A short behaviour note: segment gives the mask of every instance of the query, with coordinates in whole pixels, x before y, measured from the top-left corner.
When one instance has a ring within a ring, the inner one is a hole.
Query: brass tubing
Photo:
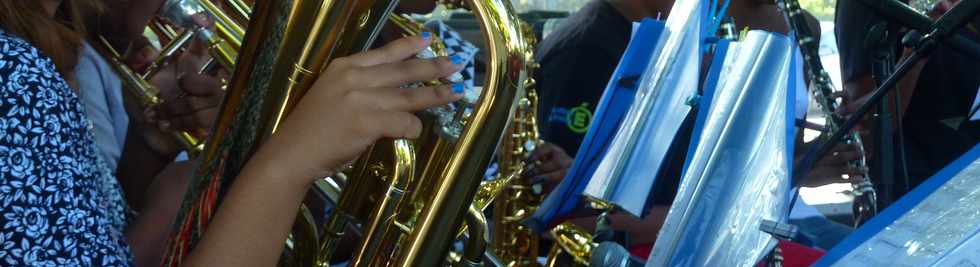
[[[464,250],[460,262],[465,266],[481,266],[482,260],[490,239],[488,223],[482,211],[473,206],[470,206],[464,219],[466,223],[470,226],[468,232],[469,236],[464,246]]]
[[[549,251],[547,255],[547,259],[544,265],[544,266],[549,267],[558,267],[559,265],[559,260],[564,253],[561,247],[562,246],[554,245],[549,249]]]
[[[159,93],[158,89],[144,79],[120,60],[121,55],[112,47],[108,40],[100,36],[97,41],[92,42],[93,47],[105,55],[104,57],[119,76],[121,80],[130,93],[138,99],[143,107],[149,107],[158,105],[163,102],[159,97]],[[200,153],[203,148],[203,141],[199,139],[191,133],[184,131],[178,131],[173,133],[175,138],[192,156]]]
[[[378,256],[378,251],[385,235],[393,229],[392,221],[396,219],[398,207],[403,205],[402,201],[407,193],[408,188],[415,180],[415,151],[412,141],[404,139],[390,140],[390,144],[394,147],[395,166],[391,167],[395,170],[391,175],[390,184],[373,215],[369,224],[365,225],[364,230],[363,242],[351,262],[350,266],[364,266]],[[389,141],[380,142],[387,145]]]
[[[235,66],[235,62],[237,59],[238,53],[236,48],[230,46],[226,39],[216,37],[213,32],[205,28],[199,28],[197,31],[198,35],[207,42],[208,50],[215,62],[217,62],[221,67],[230,72],[234,70]]]
[[[237,22],[232,19],[219,7],[209,0],[200,0],[201,6],[211,14],[215,19],[215,25],[218,30],[229,42],[233,47],[238,48],[241,46],[241,42],[245,34],[245,30]]]
[[[187,30],[182,33],[160,50],[160,55],[149,65],[141,76],[144,79],[149,79],[155,76],[160,70],[171,62],[172,57],[191,41],[194,35],[194,31]]]
[[[530,74],[525,72],[525,53],[528,48],[523,42],[522,32],[516,30],[519,22],[508,0],[476,0],[468,1],[470,9],[476,14],[487,45],[488,57],[487,78],[479,105],[475,107],[464,131],[456,144],[440,142],[434,150],[434,154],[451,155],[447,165],[439,166],[428,165],[424,172],[426,177],[439,177],[443,180],[431,190],[432,194],[426,197],[427,205],[423,208],[411,234],[405,240],[405,250],[395,264],[401,266],[437,266],[444,262],[457,232],[444,229],[456,229],[461,225],[463,216],[469,207],[479,183],[514,109],[514,99],[524,90],[522,81]]]
[[[335,209],[332,215],[328,217],[328,222],[322,227],[323,231],[323,237],[317,250],[317,259],[318,265],[329,264],[331,258],[345,233],[346,226],[351,220],[350,215],[338,213],[340,211]]]
[[[157,36],[160,43],[168,43],[175,39],[178,35],[176,31],[171,27],[158,19],[153,19],[148,26]]]
[[[239,0],[224,0],[225,5],[229,7],[240,20],[244,22],[250,20],[250,16],[252,11],[250,6],[246,3]]]
[[[186,234],[175,239],[187,242],[172,242],[166,264],[179,264],[188,247],[192,247],[206,229],[208,219],[200,210],[214,208],[208,203],[202,203],[201,193],[215,180],[220,182],[219,199],[258,146],[270,137],[282,120],[295,104],[310,87],[321,70],[335,58],[352,54],[351,47],[366,47],[349,38],[345,39],[342,34],[357,34],[363,31],[378,31],[380,26],[351,23],[352,16],[358,18],[370,10],[358,8],[369,1],[284,0],[280,1],[258,1],[249,26],[249,32],[239,55],[247,55],[238,58],[219,117],[192,184],[192,190],[188,193],[177,222],[193,222],[185,228],[178,226],[178,232]],[[185,220],[189,216],[194,220]]]
[[[563,252],[554,255],[556,256],[566,254],[570,256],[575,263],[587,266],[590,260],[592,251],[597,245],[592,242],[592,235],[574,224],[568,223],[563,223],[551,229],[550,233],[554,240],[553,251],[556,250]]]
[[[323,227],[327,233],[324,237],[319,250],[320,258],[328,260],[333,256],[343,236],[346,225],[357,218],[363,218],[369,215],[368,208],[372,203],[371,196],[380,189],[377,180],[381,179],[378,175],[383,175],[383,171],[369,167],[374,162],[385,161],[381,158],[387,159],[393,151],[380,151],[382,147],[387,148],[382,141],[371,146],[367,151],[354,165],[355,172],[347,174],[351,177],[342,189],[333,211],[328,217],[327,221]]]

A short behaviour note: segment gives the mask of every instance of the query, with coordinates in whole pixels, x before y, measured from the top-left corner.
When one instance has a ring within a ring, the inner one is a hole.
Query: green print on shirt
[[[591,121],[593,115],[591,111],[588,107],[588,103],[582,103],[580,106],[570,109],[567,116],[566,124],[570,131],[581,134],[587,131]]]

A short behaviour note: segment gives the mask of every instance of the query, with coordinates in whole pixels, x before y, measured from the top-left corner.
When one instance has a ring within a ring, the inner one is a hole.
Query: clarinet
[[[812,93],[821,108],[828,116],[826,131],[821,137],[825,142],[831,133],[836,132],[846,119],[836,112],[840,107],[840,95],[836,93],[829,75],[823,67],[819,55],[819,44],[813,34],[807,26],[803,11],[797,0],[776,0],[785,16],[791,29],[797,34],[797,40],[800,47],[802,56],[808,70],[807,75],[813,87]],[[858,147],[859,159],[851,163],[861,170],[861,179],[856,183],[852,183],[854,199],[853,204],[854,227],[858,226],[877,213],[877,197],[866,166],[866,155],[861,137],[857,131],[851,131],[842,142]],[[807,157],[820,156],[807,154]],[[806,157],[803,162],[808,162]]]

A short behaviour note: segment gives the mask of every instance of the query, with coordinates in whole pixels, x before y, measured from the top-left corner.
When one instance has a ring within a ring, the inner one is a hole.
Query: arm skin
[[[167,245],[167,240],[170,236],[170,227],[160,227],[172,225],[177,214],[195,166],[195,162],[185,161],[171,164],[161,172],[149,187],[146,193],[140,195],[146,205],[136,218],[127,228],[125,233],[126,239],[134,258],[135,266],[154,266],[159,264]]]
[[[670,208],[670,205],[659,205],[651,207],[647,215],[643,218],[637,218],[631,215],[622,213],[614,213],[609,215],[609,220],[613,229],[618,231],[622,231],[628,233],[630,242],[629,246],[651,244],[655,244],[659,232],[662,227]],[[590,217],[581,217],[568,220],[570,222],[582,228],[591,233],[595,231],[597,218],[599,217],[592,216]]]
[[[416,138],[422,132],[422,123],[412,112],[430,107],[442,105],[462,98],[450,85],[406,89],[399,86],[408,83],[445,77],[462,68],[446,58],[431,60],[409,59],[428,45],[429,38],[407,37],[393,42],[382,48],[334,60],[300,101],[280,128],[251,158],[229,190],[202,239],[183,263],[187,266],[274,266],[277,262],[284,242],[294,221],[297,209],[313,181],[354,158],[379,138]]]
[[[283,244],[294,222],[296,211],[310,185],[309,183],[295,182],[294,177],[310,177],[311,173],[298,172],[292,168],[284,168],[282,164],[276,164],[276,160],[267,156],[263,153],[259,153],[251,160],[228,194],[215,216],[207,233],[190,257],[186,259],[185,266],[273,266],[278,260]]]

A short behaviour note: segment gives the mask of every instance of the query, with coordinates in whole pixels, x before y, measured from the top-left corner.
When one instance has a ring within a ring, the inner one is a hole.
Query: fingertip
[[[415,139],[419,137],[421,135],[422,131],[422,123],[420,119],[414,115],[409,114],[412,116],[405,138],[411,139]]]

